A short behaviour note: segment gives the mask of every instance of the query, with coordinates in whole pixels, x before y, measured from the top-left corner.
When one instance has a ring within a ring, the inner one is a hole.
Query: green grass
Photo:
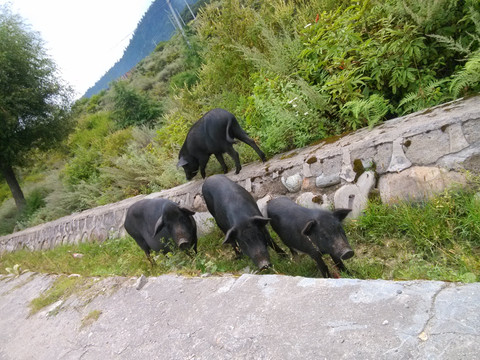
[[[36,313],[47,306],[56,302],[59,300],[67,298],[71,295],[89,286],[90,282],[89,279],[84,278],[80,277],[75,277],[59,276],[55,281],[49,289],[44,292],[38,297],[33,299],[30,303],[30,313],[31,315]]]
[[[102,313],[102,311],[100,310],[93,310],[82,319],[81,328],[87,327],[97,321],[100,316]]]
[[[402,203],[391,206],[371,202],[364,216],[346,223],[346,232],[356,255],[345,263],[353,277],[363,279],[386,279],[403,280],[422,279],[469,282],[480,281],[480,196],[472,190],[450,190],[427,202],[414,204]],[[19,263],[20,269],[45,273],[68,274],[76,273],[85,276],[138,276],[142,274],[154,276],[172,272],[187,276],[198,276],[204,273],[219,274],[225,273],[238,274],[257,271],[255,266],[246,256],[237,260],[230,246],[222,246],[223,234],[218,228],[210,234],[199,239],[197,255],[180,252],[155,255],[156,265],[152,268],[144,254],[131,237],[108,240],[100,244],[94,242],[59,247],[48,251],[31,252],[23,250],[0,256],[0,272],[5,273]],[[271,251],[271,260],[274,266],[261,274],[285,274],[294,276],[321,277],[312,259],[305,255],[294,261],[289,257],[281,257]],[[348,274],[338,274],[328,256],[323,257],[334,274],[348,277]],[[279,239],[272,233],[276,242],[280,243]],[[81,257],[73,256],[79,252]]]
[[[480,281],[480,195],[472,190],[448,190],[429,201],[415,204],[405,203],[389,206],[375,202],[371,203],[365,215],[357,220],[351,221],[348,227],[349,237],[357,255],[350,261],[350,269],[356,272],[360,278],[407,279],[423,279],[470,282]]]

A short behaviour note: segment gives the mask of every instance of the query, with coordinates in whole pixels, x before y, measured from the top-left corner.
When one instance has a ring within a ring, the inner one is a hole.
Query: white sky
[[[154,0],[82,0],[78,1],[66,0],[0,0],[0,4],[10,4],[10,8],[13,13],[19,14],[34,31],[38,31],[45,42],[45,49],[58,66],[61,77],[76,90],[75,98],[79,98],[87,89],[95,84],[121,57],[138,23],[150,5]]]

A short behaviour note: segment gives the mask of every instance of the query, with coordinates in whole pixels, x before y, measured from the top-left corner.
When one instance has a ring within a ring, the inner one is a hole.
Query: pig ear
[[[351,211],[351,209],[336,209],[333,213],[333,214],[339,221],[343,221],[346,217]]]
[[[264,226],[266,226],[271,219],[260,216],[257,215],[257,216],[252,217],[253,222],[257,225]]]
[[[181,157],[180,158],[177,164],[177,168],[181,166],[187,165],[188,163],[188,162],[183,156]]]
[[[189,215],[193,216],[195,213],[196,212],[189,209],[182,207],[180,207],[180,210],[186,214],[187,216],[191,216]]]
[[[162,215],[157,221],[155,225],[154,232],[154,236],[156,236],[162,229],[164,225],[163,219]]]
[[[304,227],[302,231],[302,234],[307,236],[312,232],[313,228],[313,227],[316,223],[315,220],[309,220]]]
[[[232,244],[236,244],[235,238],[236,232],[237,234],[237,230],[235,227],[231,227],[227,232],[225,236],[225,241],[224,239],[223,244],[228,244],[228,243]]]

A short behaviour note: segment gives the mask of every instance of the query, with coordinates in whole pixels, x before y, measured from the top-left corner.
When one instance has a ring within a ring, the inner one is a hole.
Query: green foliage
[[[126,83],[122,81],[118,81],[113,84],[114,98],[114,109],[113,113],[115,122],[119,128],[124,128],[130,126],[141,126],[139,125],[153,126],[154,124],[162,114],[162,109],[159,103],[150,99],[147,95],[143,95],[134,89],[128,87]]]
[[[254,93],[249,99],[250,106],[246,114],[247,129],[253,134],[257,134],[265,152],[270,155],[281,152],[282,150],[304,146],[317,139],[323,137],[327,134],[325,130],[325,122],[318,110],[325,103],[319,95],[304,82],[300,79],[269,78],[259,75],[254,88]]]
[[[69,142],[72,146],[72,157],[67,163],[63,171],[65,176],[65,180],[68,184],[75,185],[99,175],[99,168],[102,158],[102,147],[106,136],[112,131],[113,125],[110,113],[101,112],[85,116],[78,121],[77,128],[74,134],[70,137]]]
[[[18,217],[19,216],[17,212],[13,198],[12,198],[3,202],[0,207],[0,236],[5,235],[12,233],[16,225]]]
[[[30,303],[30,314],[34,314],[47,306],[52,304],[61,299],[67,298],[74,293],[80,291],[86,287],[91,280],[79,277],[73,277],[59,276],[54,282],[50,288],[43,293],[38,297],[33,299]]]
[[[10,197],[11,197],[11,193],[9,188],[6,182],[0,182],[0,204],[4,203],[2,202],[4,201]]]
[[[470,90],[471,91],[480,91],[480,50],[478,50],[470,56],[465,64],[464,68],[459,71],[455,74],[450,86],[450,90],[455,97],[465,93]]]
[[[361,264],[359,260],[354,260],[353,268],[370,275],[375,274],[384,278],[410,279],[414,278],[435,279],[454,281],[477,281],[476,275],[480,271],[480,212],[478,195],[474,195],[476,190],[450,190],[429,201],[416,204],[402,203],[393,206],[383,205],[377,202],[371,202],[365,215],[352,222],[349,231],[350,238],[358,250],[356,254],[370,258],[372,262],[367,265]],[[368,270],[369,266],[374,266],[377,270]]]
[[[71,122],[67,113],[70,102],[71,90],[64,85],[57,77],[56,67],[53,61],[47,55],[40,37],[25,24],[22,18],[17,15],[12,14],[7,6],[0,6],[0,172],[7,181],[14,197],[19,211],[25,206],[25,199],[13,169],[16,166],[24,165],[28,159],[29,150],[36,149],[46,150],[55,147],[67,134],[71,129]]]
[[[185,87],[189,89],[194,85],[196,84],[198,80],[198,76],[195,72],[191,71],[186,71],[178,73],[170,78],[170,86],[174,89]]]
[[[132,139],[124,149],[124,153],[118,157],[112,158],[112,162],[110,166],[104,168],[104,178],[113,186],[122,190],[127,195],[136,195],[142,193],[147,193],[178,185],[183,181],[183,177],[180,172],[176,168],[176,161],[167,155],[161,144],[154,139],[156,134],[155,131],[147,128],[135,128],[132,132]]]
[[[358,99],[347,102],[339,113],[344,116],[346,121],[350,128],[354,130],[365,126],[372,127],[385,118],[388,112],[392,110],[388,101],[381,96],[373,93],[368,99]]]

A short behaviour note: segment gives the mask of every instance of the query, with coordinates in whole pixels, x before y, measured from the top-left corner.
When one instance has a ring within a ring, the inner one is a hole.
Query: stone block
[[[480,128],[479,124],[480,122],[479,118],[474,120],[470,120],[465,122],[462,127],[463,129],[463,133],[465,137],[469,144],[471,144],[480,141]]]
[[[205,235],[209,233],[214,229],[215,225],[215,221],[212,215],[208,212],[196,212],[193,216],[197,225],[197,234],[199,237]]]
[[[316,179],[313,177],[305,177],[303,180],[301,188],[302,191],[310,191],[315,190],[316,186]]]
[[[450,138],[447,132],[440,130],[434,130],[405,139],[404,144],[408,144],[407,150],[404,152],[413,165],[428,165],[433,164],[441,157],[449,153],[450,149]]]
[[[202,196],[203,195],[196,195],[193,202],[193,210],[198,212],[207,211],[206,205]]]
[[[324,174],[327,176],[331,174],[339,174],[341,170],[342,166],[342,159],[341,155],[337,155],[328,157],[322,159],[317,157],[317,161],[310,164],[310,173],[314,176],[319,176]]]
[[[356,175],[353,168],[352,163],[350,151],[346,148],[343,149],[342,160],[342,165],[340,174],[340,178],[348,182],[353,182],[355,179]]]
[[[376,146],[376,154],[373,159],[375,166],[375,170],[377,174],[381,174],[386,173],[388,168],[390,164],[391,156],[392,158],[393,143],[384,143]]]
[[[325,194],[322,195],[318,194],[317,195],[311,192],[304,192],[297,197],[295,201],[299,205],[311,209],[329,209],[331,204],[328,199],[327,195]]]
[[[446,128],[447,133],[448,131],[449,139],[449,145],[450,143],[449,153],[454,153],[460,151],[469,146],[469,144],[466,139],[463,132],[461,124],[456,123],[451,125]]]
[[[303,181],[303,179],[301,175],[297,173],[297,174],[292,175],[287,177],[282,176],[281,179],[282,183],[288,191],[293,193],[298,192],[301,188]]]
[[[461,170],[463,169],[472,171],[476,173],[480,173],[480,140],[467,148],[463,150],[453,154],[449,154],[443,157],[437,161],[437,165],[444,168],[451,170]]]
[[[393,142],[392,147],[392,153],[389,165],[386,172],[399,172],[410,167],[412,164],[410,160],[406,157],[403,146],[403,138],[398,138]]]
[[[397,174],[386,174],[380,177],[378,186],[382,202],[387,203],[392,203],[403,200],[416,201],[423,200],[446,189],[449,184],[459,183],[462,184],[466,182],[464,176],[460,173],[436,167],[422,167],[416,166],[405,170]]]
[[[334,195],[334,202],[335,208],[347,208],[353,210],[349,216],[350,217],[355,218],[359,216],[366,207],[368,202],[368,196],[375,184],[375,175],[373,171],[367,171],[360,176],[356,184],[348,184],[343,186],[336,191]]]
[[[337,172],[337,174],[332,174],[328,175],[324,174],[321,175],[316,178],[316,186],[322,188],[332,186],[340,183],[341,181],[340,176]]]
[[[266,207],[268,203],[272,198],[272,196],[268,195],[265,196],[257,201],[257,205],[260,211],[264,217],[268,217],[267,214]]]

